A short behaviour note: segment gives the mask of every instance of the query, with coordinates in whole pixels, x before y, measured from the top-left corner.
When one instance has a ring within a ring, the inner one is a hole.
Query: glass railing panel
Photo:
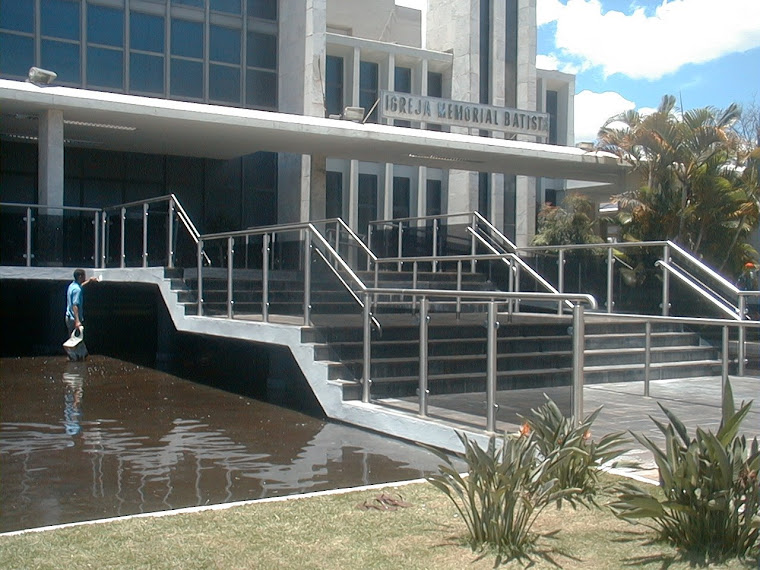
[[[22,266],[26,265],[26,210],[22,208],[8,207],[4,206],[0,211],[0,263],[5,266]]]

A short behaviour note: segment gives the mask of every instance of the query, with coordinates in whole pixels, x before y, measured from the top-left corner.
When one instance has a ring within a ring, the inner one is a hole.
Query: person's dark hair
[[[73,276],[75,281],[78,281],[80,277],[84,278],[86,274],[84,269],[78,268],[73,272]]]

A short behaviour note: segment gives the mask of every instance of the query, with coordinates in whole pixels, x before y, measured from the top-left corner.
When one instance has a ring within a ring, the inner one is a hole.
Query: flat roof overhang
[[[37,136],[38,125],[37,116],[51,109],[61,110],[65,121],[64,132],[65,144],[109,150],[224,159],[234,158],[260,151],[295,153],[382,163],[387,163],[620,184],[628,169],[613,155],[568,147],[373,124],[361,124],[326,118],[287,114],[60,87],[41,87],[22,81],[0,80],[0,133],[4,137],[19,140]]]

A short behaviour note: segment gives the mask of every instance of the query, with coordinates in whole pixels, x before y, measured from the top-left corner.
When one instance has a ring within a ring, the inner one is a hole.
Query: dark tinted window
[[[394,75],[394,90],[398,92],[407,93],[412,93],[412,73],[410,68],[396,67]]]
[[[0,28],[30,33],[34,33],[34,0],[3,0],[0,4]]]
[[[130,57],[130,90],[135,91],[155,93],[163,93],[164,89],[164,61],[163,57],[136,53],[132,53]]]
[[[123,51],[107,49],[95,47],[89,47],[87,51],[87,81],[88,85],[117,88],[119,89],[123,88]]]
[[[436,97],[443,97],[443,77],[441,73],[429,72],[428,75],[428,87],[427,91],[429,96]]]
[[[440,215],[442,212],[441,200],[442,188],[442,184],[440,180],[427,180],[426,209],[426,215],[431,216]]]
[[[209,99],[238,104],[240,103],[240,67],[234,67],[210,64],[209,73]]]
[[[334,56],[327,56],[326,61],[326,111],[327,115],[340,115],[344,109],[343,88],[343,68],[344,62],[343,58]]]
[[[358,181],[359,190],[358,201],[358,232],[364,236],[368,230],[368,226],[369,222],[377,219],[377,176],[368,174],[359,174]]]
[[[360,106],[364,108],[366,114],[372,108],[376,101],[378,96],[378,64],[371,62],[366,62],[362,61],[360,64]],[[377,122],[377,118],[378,112],[376,106],[371,115],[367,120],[369,122]]]
[[[326,172],[326,207],[325,218],[335,218],[342,217],[342,172]]]
[[[87,12],[87,39],[89,43],[92,43],[122,47],[124,43],[124,14],[122,10],[115,9],[97,5],[88,5]]]
[[[66,39],[77,40],[80,38],[80,3],[68,0],[41,0],[41,32],[43,36],[49,36]],[[3,0],[5,4],[8,0]],[[16,0],[10,0],[12,2]]]
[[[0,33],[0,72],[11,75],[22,76],[27,76],[29,68],[34,65],[34,42],[33,38],[10,34]]]
[[[205,5],[205,0],[172,0],[172,4],[179,5],[183,5],[196,7],[203,8]]]
[[[246,73],[246,105],[252,107],[273,108],[277,108],[277,77],[275,73],[270,72],[253,70],[249,69]]]
[[[239,64],[241,60],[241,34],[239,30],[225,27],[215,26],[210,26],[210,60],[234,64]]]
[[[172,96],[195,98],[199,99],[203,97],[203,66],[201,62],[183,60],[172,58],[171,63],[171,86],[170,91]]]
[[[61,42],[50,40],[42,40],[41,47],[41,66],[45,69],[53,70],[57,75],[57,82],[63,82],[80,83],[80,48],[79,44],[74,44]]]
[[[241,8],[240,0],[210,0],[210,9],[213,11],[228,12],[226,13],[240,14]]]
[[[265,34],[257,32],[249,32],[247,35],[247,66],[274,70],[277,66],[277,37],[273,35]]]
[[[393,219],[410,217],[410,179],[403,177],[394,177],[393,182]]]
[[[131,49],[163,53],[165,44],[164,37],[164,17],[135,12],[132,12],[130,16],[130,35]]]
[[[247,0],[248,16],[264,19],[273,20],[277,20],[277,0]]]
[[[203,24],[200,22],[193,22],[185,20],[173,19],[171,23],[171,54],[188,57],[199,58],[203,58]]]

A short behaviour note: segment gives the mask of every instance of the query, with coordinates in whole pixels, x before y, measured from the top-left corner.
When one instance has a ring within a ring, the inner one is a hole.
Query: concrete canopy
[[[438,168],[500,173],[620,184],[628,169],[613,155],[574,148],[372,124],[360,124],[331,119],[168,100],[61,87],[40,87],[26,82],[0,80],[0,135],[11,140],[33,140],[37,135],[37,115],[49,109],[58,109],[63,112],[65,144],[109,150],[226,159],[261,151],[296,153],[373,162],[425,166]]]

